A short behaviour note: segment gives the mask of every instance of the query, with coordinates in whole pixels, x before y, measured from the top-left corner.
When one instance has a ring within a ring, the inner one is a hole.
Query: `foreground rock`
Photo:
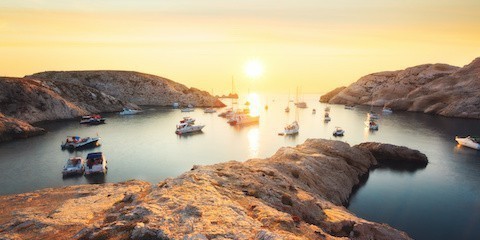
[[[425,167],[428,163],[428,159],[426,155],[417,150],[410,149],[406,147],[380,143],[374,142],[366,142],[355,146],[355,147],[369,151],[380,163],[394,165],[401,165],[405,167],[414,166],[421,167]]]
[[[320,98],[321,101],[335,104],[355,104],[381,106],[386,105],[396,110],[414,111],[454,117],[480,118],[480,58],[477,58],[471,63],[461,68],[444,64],[427,64],[408,68],[404,70],[375,73],[363,77],[338,93],[338,88]]]
[[[363,147],[351,147],[345,142],[311,139],[294,148],[282,148],[269,159],[253,159],[242,163],[234,161],[208,166],[194,166],[192,170],[178,177],[160,182],[154,189],[148,183],[137,181],[113,184],[75,186],[0,197],[0,235],[8,239],[51,239],[61,237],[67,239],[347,239],[409,239],[408,235],[385,224],[373,223],[355,216],[341,205],[347,202],[352,189],[377,161],[370,152]]]
[[[189,88],[184,85],[165,78],[153,75],[136,72],[126,71],[52,71],[33,74],[29,77],[51,81],[63,82],[70,84],[82,85],[97,89],[120,100],[140,105],[147,105],[170,106],[175,102],[184,106],[191,104],[197,107],[221,107],[225,106],[222,102],[205,91],[194,88]]]

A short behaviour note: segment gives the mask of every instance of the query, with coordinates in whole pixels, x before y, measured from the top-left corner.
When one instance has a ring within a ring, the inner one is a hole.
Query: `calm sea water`
[[[381,117],[379,132],[370,132],[363,126],[369,107],[347,110],[341,105],[331,105],[332,121],[326,125],[323,121],[323,110],[326,105],[318,102],[318,95],[304,95],[309,109],[299,109],[296,115],[292,102],[290,114],[283,111],[288,101],[286,95],[257,96],[259,103],[260,123],[243,127],[232,127],[216,114],[205,114],[201,108],[189,113],[182,113],[178,110],[146,106],[142,114],[131,116],[121,116],[117,114],[106,114],[107,124],[96,126],[82,126],[75,120],[59,121],[40,124],[49,131],[42,136],[0,144],[0,194],[20,193],[44,188],[89,183],[124,181],[130,179],[141,179],[156,183],[168,177],[174,177],[188,170],[194,165],[206,165],[233,160],[244,161],[251,158],[264,158],[273,155],[281,146],[294,146],[303,142],[308,138],[336,139],[331,135],[335,127],[340,126],[347,130],[344,138],[336,138],[352,145],[367,141],[375,141],[402,145],[420,150],[428,156],[430,163],[425,169],[414,171],[401,171],[389,169],[377,169],[372,172],[365,184],[352,197],[348,208],[357,215],[372,221],[383,222],[407,232],[416,239],[480,239],[480,151],[458,147],[454,140],[455,135],[480,134],[480,120],[446,118],[416,113],[399,112]],[[108,160],[109,171],[105,177],[88,179],[83,176],[63,179],[61,173],[65,160],[72,156],[85,156],[92,151],[103,151]],[[67,135],[94,136],[101,136],[101,147],[71,153],[60,149],[60,144]],[[202,133],[186,136],[174,135],[175,126],[184,115],[197,118],[197,123],[206,125]],[[285,124],[292,122],[297,118],[300,122],[300,133],[295,137],[278,136]],[[263,108],[267,101],[269,106],[268,111]],[[312,108],[316,108],[318,114],[312,114]],[[238,102],[242,104],[246,101],[242,99]]]

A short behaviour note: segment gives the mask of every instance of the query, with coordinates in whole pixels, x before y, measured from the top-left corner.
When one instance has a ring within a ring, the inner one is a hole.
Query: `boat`
[[[327,122],[331,121],[331,119],[329,115],[329,112],[325,112],[324,117],[324,121]]]
[[[174,102],[172,105],[173,109],[174,107],[175,109],[179,107],[179,103],[178,102]]]
[[[211,108],[206,108],[204,111],[204,113],[214,113],[217,111],[215,109]]]
[[[70,150],[83,148],[90,147],[94,147],[98,146],[98,141],[101,139],[98,137],[91,137],[81,138],[78,136],[69,136],[65,139],[67,140],[61,144],[61,148],[64,149],[70,149]]]
[[[390,114],[394,112],[393,111],[392,109],[387,107],[386,108],[385,104],[382,110],[382,113],[386,114]]]
[[[83,175],[85,169],[84,166],[84,159],[80,157],[72,157],[67,160],[66,164],[63,168],[62,173],[63,176],[78,175],[76,174]]]
[[[95,152],[93,153],[89,153],[86,158],[85,169],[85,175],[100,174],[106,174],[107,170],[107,161],[104,156],[102,152]]]
[[[352,110],[356,107],[353,105],[345,105],[345,107],[343,108],[350,110]]]
[[[296,98],[296,102],[294,103],[296,107],[301,108],[307,108],[307,106],[306,102],[302,101],[299,101],[298,99],[299,91],[297,86]]]
[[[118,114],[123,115],[132,115],[137,114],[141,112],[141,110],[127,108],[123,108],[123,111]]]
[[[316,109],[312,109],[312,114],[316,114]]]
[[[290,112],[290,108],[288,106],[285,108],[285,112],[288,112],[286,113]]]
[[[298,133],[299,131],[299,125],[297,121],[295,121],[292,123],[287,125],[284,129],[284,134],[287,135],[293,135]]]
[[[469,136],[463,138],[461,137],[456,136],[455,139],[458,143],[459,144],[463,146],[475,149],[480,150],[480,139],[479,137],[475,137]]]
[[[344,136],[345,131],[341,128],[340,127],[336,127],[335,131],[333,132],[333,136],[337,137],[338,136]]]
[[[175,133],[179,135],[187,133],[198,132],[202,130],[205,126],[206,125],[194,125],[194,123],[192,122],[183,122],[185,123],[181,123],[176,126],[176,130]]]
[[[330,112],[330,106],[326,106],[328,107],[325,107],[324,111],[326,112]]]
[[[192,108],[188,107],[187,108],[183,108],[182,107],[181,112],[192,112],[195,110]]]
[[[367,112],[367,117],[368,119],[372,119],[375,120],[380,118],[378,114],[377,114],[372,111],[368,113]]]
[[[188,117],[183,117],[182,121],[181,119],[180,122],[181,123],[183,123],[194,124],[195,120],[196,119],[186,116]]]
[[[234,109],[230,108],[228,109],[223,112],[217,115],[220,117],[221,117],[225,118],[231,116],[233,114],[233,110]]]
[[[379,129],[379,125],[372,119],[368,119],[370,120],[365,121],[365,125],[370,129],[368,130],[377,130]]]
[[[231,125],[241,125],[253,123],[258,123],[259,121],[259,116],[251,116],[245,113],[235,113],[230,119],[229,117],[228,123]]]
[[[82,116],[82,119],[80,120],[80,124],[85,124],[96,125],[105,123],[105,118],[102,118],[100,115],[96,114],[94,115],[90,115]]]

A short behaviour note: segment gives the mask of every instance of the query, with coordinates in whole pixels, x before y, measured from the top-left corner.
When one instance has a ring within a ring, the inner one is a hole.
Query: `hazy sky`
[[[369,73],[386,70],[396,70],[420,64],[441,62],[462,66],[480,56],[480,0],[337,0],[333,1],[311,0],[284,1],[280,0],[170,0],[0,0],[0,76],[21,76],[48,70],[131,70],[163,76],[187,85],[218,93],[229,92],[231,79],[234,75],[239,91],[262,91],[293,92],[297,85],[301,86],[304,92],[325,92],[335,87],[348,84]],[[244,65],[251,59],[257,59],[264,64],[264,74],[258,79],[254,80],[244,74]]]

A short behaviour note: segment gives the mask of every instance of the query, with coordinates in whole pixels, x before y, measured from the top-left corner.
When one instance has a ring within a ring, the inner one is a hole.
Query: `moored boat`
[[[186,116],[188,117],[183,117],[182,121],[181,119],[180,122],[181,123],[183,123],[194,124],[195,120],[196,119]]]
[[[285,108],[285,112],[288,112],[286,113],[290,112],[290,108],[288,106]]]
[[[235,113],[228,121],[229,124],[234,125],[241,125],[253,123],[258,123],[259,121],[259,116],[251,116],[245,113]]]
[[[370,119],[375,119],[373,120],[378,119],[380,118],[378,114],[372,111],[368,113],[367,114],[367,118]]]
[[[78,175],[76,174],[83,175],[84,171],[84,159],[80,157],[72,157],[67,160],[66,164],[63,168],[62,173],[63,176]]]
[[[123,108],[123,111],[118,114],[123,115],[132,115],[137,114],[143,111],[140,110],[127,108]]]
[[[393,113],[393,110],[390,108],[386,107],[386,106],[385,104],[382,110],[382,113],[385,114],[389,114]]]
[[[307,108],[307,106],[306,102],[297,102],[295,103],[294,103],[296,107],[301,108]]]
[[[460,145],[475,149],[480,150],[480,139],[479,137],[475,137],[469,136],[463,138],[461,137],[456,136],[455,139]]]
[[[102,118],[100,115],[96,114],[94,115],[90,115],[82,116],[82,119],[80,120],[80,124],[87,124],[94,125],[101,124],[105,123],[105,118]]]
[[[331,117],[329,116],[329,112],[326,111],[324,115],[324,121],[327,122],[331,121]]]
[[[298,133],[299,131],[299,125],[297,121],[295,121],[292,123],[287,125],[284,129],[284,134],[287,135],[293,135]]]
[[[89,153],[86,158],[85,169],[85,175],[100,174],[105,174],[107,171],[107,161],[104,156],[102,152],[96,152],[94,153]]]
[[[185,122],[176,126],[176,130],[175,133],[180,135],[183,134],[187,133],[198,132],[202,130],[205,126],[206,125],[194,125],[194,123],[189,123]]]
[[[370,129],[368,130],[378,130],[379,128],[378,124],[372,119],[368,119],[370,120],[365,121],[365,125]]]
[[[316,114],[316,109],[312,109],[312,114]]]
[[[340,127],[336,127],[335,131],[333,132],[333,136],[337,137],[338,136],[344,136],[345,131],[341,128]]]
[[[204,111],[204,113],[214,113],[217,111],[215,109],[211,108],[206,108]]]
[[[100,139],[100,137],[91,137],[81,138],[78,136],[69,136],[65,139],[67,140],[61,144],[61,148],[64,149],[71,149],[69,150],[84,148],[90,147],[94,147],[98,146],[98,142]]]

